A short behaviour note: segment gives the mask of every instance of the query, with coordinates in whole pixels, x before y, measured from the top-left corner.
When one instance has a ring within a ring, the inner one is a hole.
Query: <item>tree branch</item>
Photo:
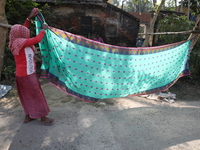
[[[187,34],[196,33],[200,33],[200,30],[189,30],[191,31],[187,31],[175,32],[165,32],[151,33],[138,33],[138,35],[165,35],[178,34]]]

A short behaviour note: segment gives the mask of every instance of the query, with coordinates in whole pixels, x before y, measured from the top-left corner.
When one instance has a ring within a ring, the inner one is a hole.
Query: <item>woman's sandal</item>
[[[55,119],[46,118],[43,120],[41,120],[41,124],[44,125],[49,126],[47,125],[52,125],[54,123]]]
[[[25,124],[31,121],[36,120],[34,119],[29,117],[31,116],[27,115],[26,114],[25,120],[22,122]]]

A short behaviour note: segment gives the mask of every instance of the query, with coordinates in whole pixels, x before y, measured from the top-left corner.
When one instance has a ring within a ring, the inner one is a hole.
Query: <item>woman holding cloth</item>
[[[27,123],[31,121],[36,119],[41,118],[41,124],[46,125],[50,125],[54,123],[54,119],[51,119],[46,117],[50,111],[46,100],[42,91],[40,83],[36,74],[36,64],[34,58],[34,53],[35,49],[34,44],[36,44],[40,42],[43,38],[45,34],[45,29],[47,29],[49,25],[45,24],[43,26],[43,30],[41,30],[39,34],[36,37],[30,38],[30,32],[29,27],[31,22],[31,18],[36,16],[39,12],[38,9],[34,8],[31,13],[26,20],[24,24],[25,25],[19,25],[17,24],[12,26],[9,37],[9,47],[14,57],[16,66],[16,72],[15,76],[16,80],[16,86],[18,93],[19,98],[23,108],[24,109],[25,117],[24,123]]]

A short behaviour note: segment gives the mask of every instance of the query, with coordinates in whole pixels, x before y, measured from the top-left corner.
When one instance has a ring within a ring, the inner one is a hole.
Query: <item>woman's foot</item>
[[[26,115],[24,120],[23,123],[27,123],[34,120],[36,119],[30,118],[30,116],[28,115]]]
[[[55,119],[51,119],[46,117],[42,117],[41,120],[41,124],[44,125],[52,125],[54,123]]]

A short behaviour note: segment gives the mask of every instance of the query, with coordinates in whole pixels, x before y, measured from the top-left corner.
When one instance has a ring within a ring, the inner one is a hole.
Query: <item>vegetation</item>
[[[55,17],[52,12],[51,12],[49,7],[47,4],[43,6],[41,6],[37,3],[30,0],[20,2],[16,0],[7,0],[6,5],[6,9],[5,7],[6,12],[7,20],[8,18],[8,23],[12,25],[17,24],[23,24],[26,18],[30,13],[33,8],[39,8],[42,12],[46,19],[50,21],[49,23],[52,25],[56,24],[55,23]],[[4,60],[3,69],[1,73],[1,80],[14,80],[15,70],[15,64],[13,55],[11,53],[9,48],[8,47],[8,40],[10,39],[7,39],[6,47],[4,56]],[[33,24],[30,28],[31,32],[31,37],[35,36],[35,27]],[[38,67],[37,71],[41,69],[39,69],[40,65],[40,62],[39,61],[37,67]],[[51,19],[48,18],[52,17],[51,18]]]
[[[29,0],[28,1],[20,2],[16,0],[7,0],[6,3],[6,9],[5,7],[6,12],[6,16],[8,20],[8,23],[12,25],[15,24],[23,24],[24,21],[29,14],[32,9],[33,8],[38,6],[38,4]],[[14,80],[15,65],[13,56],[10,51],[8,47],[8,39],[7,39],[5,52],[4,54],[4,58],[3,69],[1,73],[1,80]]]
[[[159,32],[172,32],[187,31],[192,30],[194,26],[195,22],[187,20],[187,16],[178,16],[174,14],[171,15],[166,15],[163,19],[159,21],[158,26],[159,24]],[[180,37],[180,33],[179,35],[174,34],[172,35],[160,35],[159,38],[163,42],[158,44],[160,45],[163,44],[168,44],[178,42],[187,39],[189,35],[188,34],[182,35]]]
[[[114,5],[121,8],[126,11],[131,12],[148,12],[152,10],[153,9],[153,5],[151,0],[123,0],[121,1],[117,0],[113,0]]]
[[[190,0],[190,4],[189,5],[191,10],[191,14],[196,16],[196,15],[200,13],[200,0]],[[182,2],[183,4],[182,5],[186,7],[188,7],[188,0],[183,0]],[[179,2],[180,4],[181,6],[181,1]]]
[[[172,32],[185,31],[192,30],[195,24],[195,22],[191,21],[188,20],[187,16],[183,16],[171,15],[170,16],[166,16],[158,23],[159,25],[159,32]],[[200,82],[199,78],[200,74],[200,67],[199,69],[200,61],[200,53],[199,49],[200,45],[200,39],[199,39],[193,48],[190,55],[189,63],[191,74],[191,76],[190,76],[194,81],[199,82]],[[180,34],[178,35],[160,35],[159,38],[159,45],[168,44],[182,41],[187,39],[189,36],[188,34],[184,35],[180,35]]]
[[[14,24],[23,24],[24,21],[29,14],[33,7],[41,8],[40,9],[45,17],[45,18],[51,26],[55,26],[56,28],[55,16],[50,10],[49,6],[47,5],[41,6],[37,3],[33,2],[30,0],[20,2],[16,0],[7,0],[6,5],[6,13],[8,20],[9,24],[13,25]],[[159,32],[171,32],[192,30],[194,26],[194,22],[188,20],[186,16],[179,16],[174,15],[170,16],[166,16],[158,23],[159,25]],[[8,39],[7,41],[6,48],[5,52],[3,70],[2,71],[2,79],[0,80],[14,80],[15,65],[13,56],[8,48]],[[199,40],[194,47],[191,53],[190,59],[189,61],[190,69],[192,74],[191,75],[192,78],[197,81],[200,74],[200,53],[198,49],[199,46],[200,48],[200,40]],[[177,42],[188,39],[188,35],[160,35],[159,37],[159,41],[161,45],[171,43]],[[31,29],[31,36],[35,36],[34,26],[32,26]],[[195,13],[199,12],[199,7],[195,8],[193,8]],[[148,9],[145,10],[150,10],[152,6],[150,5],[152,5],[149,1]],[[114,0],[114,2],[116,1],[116,5],[121,5],[119,1]],[[138,11],[137,7],[136,5],[136,10],[131,10],[134,11]],[[138,5],[138,1],[134,1],[137,2],[134,4]],[[125,8],[129,9],[130,8],[125,6],[124,8]],[[40,64],[36,66],[40,67]],[[187,5],[186,2],[185,5]],[[192,0],[190,1],[193,2]],[[142,8],[141,11],[142,13]]]

